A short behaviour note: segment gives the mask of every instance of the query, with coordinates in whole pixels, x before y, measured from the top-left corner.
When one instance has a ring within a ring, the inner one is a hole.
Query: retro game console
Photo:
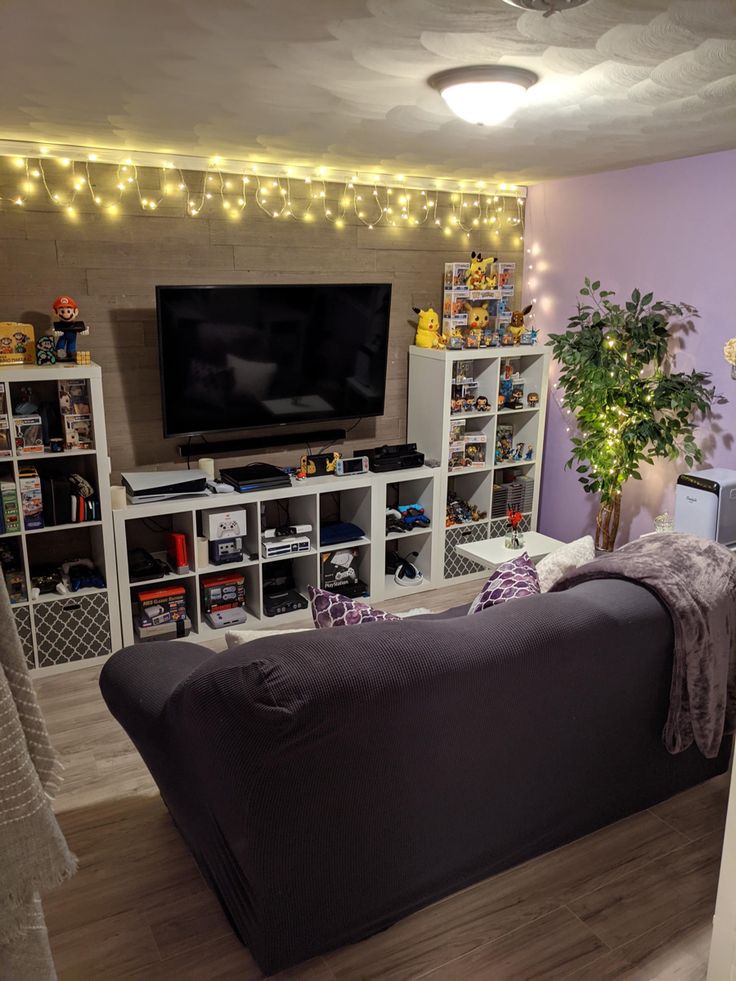
[[[262,542],[262,558],[269,559],[282,556],[284,557],[295,554],[307,552],[311,549],[311,540],[306,536],[298,536],[271,538],[264,538]]]
[[[243,538],[239,536],[217,539],[209,541],[209,553],[210,559],[213,564],[218,565],[242,561],[243,557]]]

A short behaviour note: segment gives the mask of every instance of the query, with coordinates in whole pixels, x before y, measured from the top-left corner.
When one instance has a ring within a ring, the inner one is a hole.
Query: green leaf
[[[600,281],[596,281],[592,283],[591,289],[594,291],[598,291],[600,288]]]

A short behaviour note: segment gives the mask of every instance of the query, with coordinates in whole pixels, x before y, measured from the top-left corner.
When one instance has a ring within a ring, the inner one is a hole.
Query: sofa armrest
[[[159,719],[169,698],[178,686],[209,657],[215,656],[212,651],[199,645],[182,641],[162,641],[135,645],[116,652],[103,666],[99,683],[104,700],[113,715],[133,737],[144,735]]]

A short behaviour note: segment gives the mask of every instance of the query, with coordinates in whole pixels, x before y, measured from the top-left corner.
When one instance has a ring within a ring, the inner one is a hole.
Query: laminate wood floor
[[[548,854],[475,885],[405,919],[383,933],[278,975],[280,981],[353,981],[425,978],[435,981],[487,981],[649,979],[688,981],[705,978],[728,790],[728,776],[722,776]],[[60,823],[80,863],[78,875],[47,898],[45,908],[53,953],[60,979],[175,979],[179,981],[254,980],[262,977],[249,954],[237,940],[174,827],[137,752],[105,708],[98,689],[99,667],[92,667],[36,680],[52,738],[66,765],[66,781],[55,805]],[[420,604],[440,610],[473,597],[479,584],[471,583],[385,604],[397,610]]]

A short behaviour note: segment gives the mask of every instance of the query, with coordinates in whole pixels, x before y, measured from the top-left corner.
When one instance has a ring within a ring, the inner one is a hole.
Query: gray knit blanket
[[[706,758],[717,756],[724,734],[734,733],[736,718],[736,556],[722,545],[681,532],[646,536],[565,575],[554,584],[551,591],[565,590],[583,582],[596,579],[618,578],[640,584],[654,593],[670,612],[674,630],[674,653],[669,710],[663,733],[664,744],[671,754],[682,752],[694,742]]]
[[[18,635],[4,579],[0,574],[0,978],[44,980],[55,977],[39,896],[71,876],[76,867],[76,860],[69,850],[51,806],[51,796],[59,785],[61,766],[51,744],[30,678]]]

